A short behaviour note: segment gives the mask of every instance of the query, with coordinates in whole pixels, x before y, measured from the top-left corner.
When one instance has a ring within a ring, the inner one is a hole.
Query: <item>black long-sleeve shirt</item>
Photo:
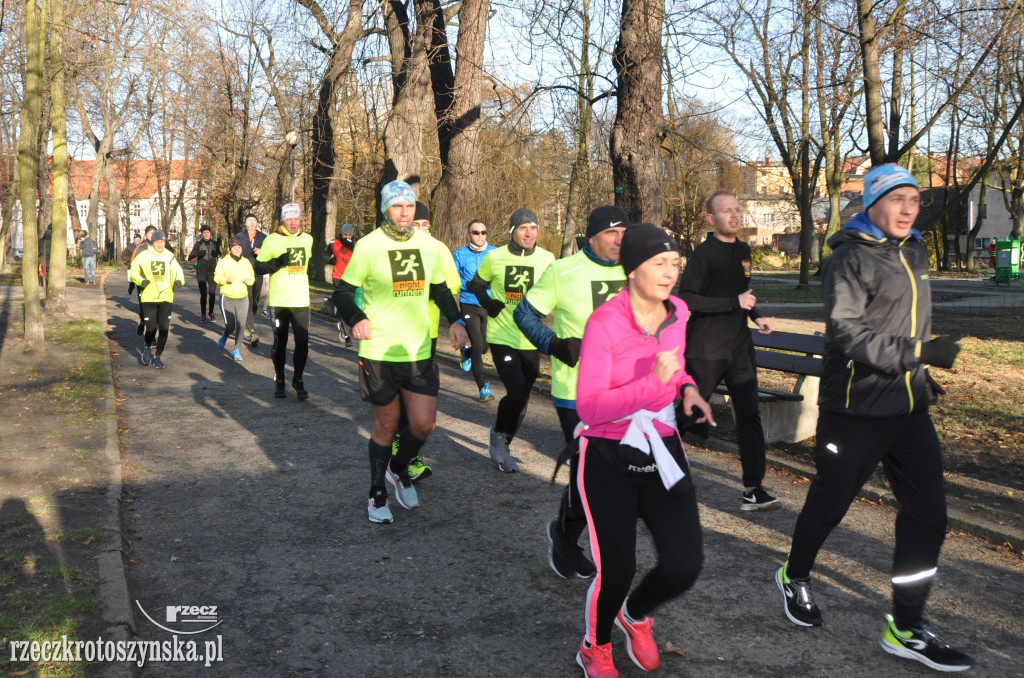
[[[751,264],[751,251],[749,245],[739,240],[729,243],[712,236],[697,247],[689,258],[680,280],[679,295],[687,304],[691,312],[687,328],[686,358],[711,360],[729,358],[737,349],[751,342],[747,319],[755,320],[761,316],[756,307],[748,311],[740,308],[738,296],[750,288]]]

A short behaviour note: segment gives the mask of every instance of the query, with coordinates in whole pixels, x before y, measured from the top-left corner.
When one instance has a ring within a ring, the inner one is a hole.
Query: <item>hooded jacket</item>
[[[931,305],[928,251],[915,229],[903,240],[891,239],[869,220],[866,213],[861,213],[828,241],[834,252],[825,266],[823,289],[826,317],[826,353],[818,406],[831,413],[872,417],[893,417],[926,410],[929,402],[925,370],[919,359],[920,344],[931,339]]]

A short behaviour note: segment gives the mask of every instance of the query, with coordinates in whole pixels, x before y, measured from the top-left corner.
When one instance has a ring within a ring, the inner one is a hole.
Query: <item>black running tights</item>
[[[145,326],[144,340],[147,347],[152,346],[155,338],[156,342],[155,355],[161,355],[166,344],[172,307],[172,302],[145,302],[140,305]]]
[[[614,620],[625,599],[629,595],[628,615],[639,621],[662,604],[682,594],[692,586],[703,568],[703,545],[696,498],[691,484],[686,492],[666,490],[658,472],[629,476],[608,462],[599,447],[619,445],[617,441],[593,437],[580,444],[580,490],[589,520],[591,549],[598,572],[587,595],[586,638],[591,644],[607,644],[610,640]],[[657,564],[644,577],[639,585],[629,593],[636,572],[636,522],[643,519],[651,535],[657,553]],[[662,438],[670,449],[679,446],[678,437]]]
[[[815,457],[816,471],[795,526],[787,573],[791,577],[803,578],[809,575],[821,546],[846,513],[858,492],[881,461],[899,505],[895,525],[895,551],[892,571],[894,616],[898,628],[905,629],[919,624],[935,572],[947,525],[947,517],[940,443],[928,412],[901,417],[881,418],[844,416],[821,411],[817,424]]]
[[[495,365],[506,391],[506,395],[499,401],[494,429],[496,433],[504,434],[509,441],[515,436],[524,418],[528,404],[532,386],[539,374],[539,365],[540,353],[536,350],[515,349],[504,345],[491,343],[490,348]]]
[[[275,330],[273,361],[276,378],[283,379],[286,361],[286,351],[290,326],[294,334],[296,344],[293,353],[294,370],[293,379],[302,379],[308,355],[310,312],[309,307],[292,308],[288,307],[275,307],[274,332]]]

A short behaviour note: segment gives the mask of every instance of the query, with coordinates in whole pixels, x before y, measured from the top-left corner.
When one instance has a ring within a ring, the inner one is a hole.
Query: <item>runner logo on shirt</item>
[[[300,247],[290,248],[286,250],[289,257],[288,265],[287,268],[289,273],[305,273],[305,269],[307,261],[306,252],[304,248]]]
[[[612,298],[620,292],[625,287],[625,280],[617,280],[613,281],[591,281],[592,297],[593,309],[595,310],[604,303]]]
[[[517,304],[523,299],[527,291],[533,286],[534,280],[534,268],[531,266],[507,266],[505,269],[504,292],[506,303],[511,302]]]
[[[741,262],[744,272],[746,278],[750,278],[752,269],[751,260],[742,260]]]
[[[406,250],[391,250],[389,258],[392,276],[394,296],[423,296],[425,288],[425,276],[423,264],[421,259],[422,255],[419,249],[410,249]]]
[[[151,272],[154,281],[159,281],[164,279],[166,275],[166,262],[162,261],[151,261]]]

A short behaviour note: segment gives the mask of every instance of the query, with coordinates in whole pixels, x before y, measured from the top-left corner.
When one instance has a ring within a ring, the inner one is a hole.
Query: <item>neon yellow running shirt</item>
[[[444,274],[445,282],[451,291],[454,298],[458,300],[461,288],[461,278],[453,257],[450,251],[444,243],[430,236],[435,241]],[[439,332],[440,310],[432,300],[429,305],[430,317],[431,339],[436,339]]]
[[[310,306],[307,269],[311,256],[313,240],[311,235],[300,230],[294,236],[281,227],[278,231],[267,236],[261,245],[257,260],[263,262],[270,261],[285,253],[289,253],[289,264],[280,268],[269,277],[268,302],[270,307],[299,308]]]
[[[488,319],[486,339],[488,343],[494,343],[517,349],[530,350],[536,349],[533,345],[522,333],[514,322],[513,314],[520,301],[541,277],[545,270],[555,261],[553,254],[537,246],[530,255],[518,255],[511,253],[507,245],[488,252],[477,272],[478,277],[490,284],[493,298],[503,302],[506,308],[496,317]]]
[[[526,295],[526,299],[541,315],[554,314],[552,329],[559,338],[582,338],[586,322],[595,309],[618,293],[625,285],[626,277],[621,265],[604,266],[594,261],[582,251],[574,255],[557,261],[545,271],[538,282]],[[576,400],[578,366],[570,367],[553,356],[551,360],[552,380],[551,397],[564,400]]]
[[[445,282],[444,272],[434,239],[417,230],[407,242],[397,242],[389,238],[381,228],[358,240],[341,280],[363,290],[363,311],[372,324],[372,338],[360,341],[359,357],[390,362],[410,362],[428,359],[430,355],[429,285]]]

